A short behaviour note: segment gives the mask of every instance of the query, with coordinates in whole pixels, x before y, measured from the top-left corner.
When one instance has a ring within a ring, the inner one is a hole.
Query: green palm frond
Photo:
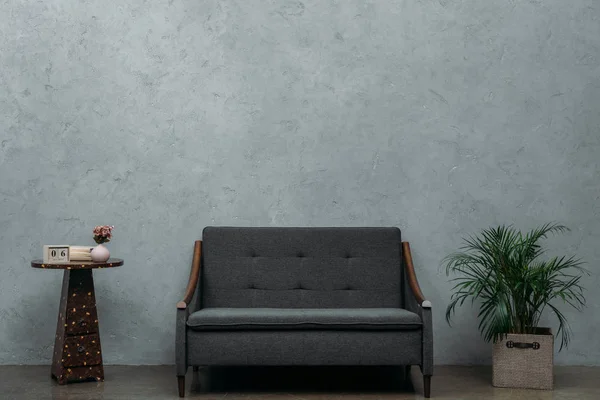
[[[443,261],[447,275],[455,274],[453,292],[446,310],[446,319],[449,324],[454,311],[470,299],[473,305],[477,300],[479,304],[479,330],[486,341],[499,341],[506,333],[531,333],[538,325],[543,311],[548,307],[557,318],[559,326],[557,333],[561,335],[561,349],[569,344],[571,333],[565,317],[553,302],[559,301],[578,310],[584,307],[585,301],[581,279],[584,274],[589,274],[582,266],[582,261],[573,257],[555,257],[545,261],[538,260],[545,253],[539,242],[552,233],[562,233],[569,230],[566,226],[555,224],[545,224],[525,234],[521,233],[512,226],[501,226],[483,230],[479,235],[466,238],[460,251],[449,255]]]

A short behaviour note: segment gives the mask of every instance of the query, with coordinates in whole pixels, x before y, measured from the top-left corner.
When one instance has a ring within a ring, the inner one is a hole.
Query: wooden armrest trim
[[[409,242],[402,242],[403,255],[406,272],[406,277],[413,294],[416,299],[418,304],[425,308],[431,308],[431,303],[426,300],[421,290],[417,280],[416,275],[414,268],[412,256],[410,248]]]
[[[202,244],[202,240],[195,241],[194,251],[190,275],[187,287],[184,296],[183,300],[177,303],[177,309],[186,309],[190,303],[193,297],[199,279],[201,264]]]

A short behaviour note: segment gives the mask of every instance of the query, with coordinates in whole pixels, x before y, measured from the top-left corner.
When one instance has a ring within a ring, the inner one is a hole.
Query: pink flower
[[[114,227],[115,226],[106,225],[102,226],[96,226],[93,231],[94,236],[94,240],[99,244],[108,242],[111,240],[112,236],[112,231]]]

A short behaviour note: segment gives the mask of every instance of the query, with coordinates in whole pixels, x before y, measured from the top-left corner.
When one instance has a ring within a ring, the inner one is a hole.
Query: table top
[[[111,258],[105,262],[74,261],[65,263],[43,263],[43,260],[36,259],[31,262],[31,266],[34,268],[49,269],[77,270],[86,269],[92,269],[109,268],[122,266],[125,262],[121,259],[115,258]]]

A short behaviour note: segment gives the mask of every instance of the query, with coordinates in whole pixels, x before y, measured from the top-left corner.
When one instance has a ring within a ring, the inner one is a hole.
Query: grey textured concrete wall
[[[600,365],[600,296],[597,264],[600,260],[600,3],[596,0],[508,0],[504,1],[450,0],[131,0],[126,2],[93,0],[0,1],[0,269],[0,364],[50,362],[61,279],[60,272],[32,270],[28,260],[40,256],[42,244],[91,244],[94,224],[116,224],[111,252],[127,260],[124,268],[95,272],[105,362],[123,364],[174,363],[174,313],[188,277],[193,242],[207,225],[294,226],[400,226],[413,245],[420,282],[434,306],[436,363],[490,363],[491,348],[479,338],[473,309],[460,309],[452,329],[442,320],[451,287],[438,265],[443,256],[457,248],[461,236],[492,224],[513,223],[525,229],[554,219],[573,228],[572,233],[548,242],[550,247],[585,258],[594,274],[587,282],[589,307],[583,314],[567,312],[575,337],[571,347],[557,356],[558,364]]]

